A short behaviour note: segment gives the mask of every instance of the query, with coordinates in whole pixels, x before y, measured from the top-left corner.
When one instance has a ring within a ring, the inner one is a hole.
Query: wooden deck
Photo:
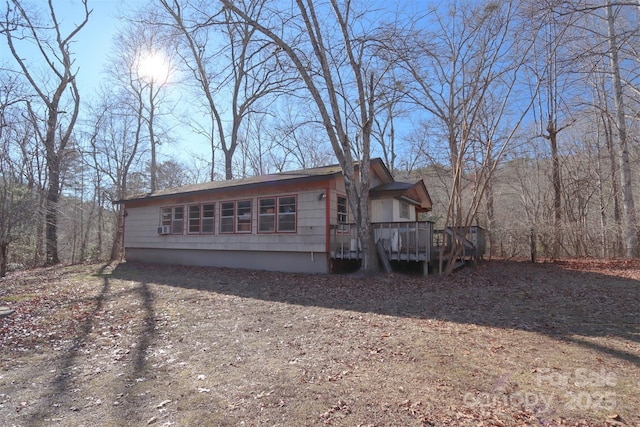
[[[480,260],[486,251],[486,236],[485,231],[482,227],[472,226],[467,229],[459,227],[455,228],[449,227],[443,230],[435,230],[432,245],[432,260],[438,260],[441,255],[446,258],[450,257],[455,249],[460,248],[460,255],[457,257],[463,260]]]
[[[461,252],[458,258],[463,261],[481,259],[485,251],[485,232],[481,227],[473,226],[466,229],[448,227],[443,230],[434,230],[433,223],[429,221],[414,221],[410,222],[395,222],[375,223],[371,224],[374,239],[379,251],[383,251],[389,261],[414,262],[424,262],[431,263],[439,260],[441,256],[448,258],[455,248],[460,248]],[[363,258],[355,224],[341,224],[331,226],[330,233],[330,257],[334,259],[347,260],[357,260]]]
[[[374,234],[374,242],[381,242],[388,259],[392,261],[431,261],[431,245],[433,233],[433,223],[426,221],[415,221],[413,222],[396,222],[372,223],[372,230]],[[331,258],[349,260],[362,258],[361,248],[357,234],[355,224],[344,224],[331,227],[330,238]]]

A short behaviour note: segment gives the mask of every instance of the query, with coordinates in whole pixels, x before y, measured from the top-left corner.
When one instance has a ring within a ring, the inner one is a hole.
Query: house
[[[234,180],[210,182],[162,190],[117,201],[125,207],[124,241],[125,257],[130,261],[296,272],[325,273],[336,271],[341,264],[360,260],[362,256],[346,195],[341,167],[335,165]],[[432,235],[431,223],[418,220],[418,213],[429,211],[433,204],[423,181],[408,183],[395,181],[380,158],[371,159],[370,214],[375,240],[392,261],[419,262],[426,266],[429,260]]]

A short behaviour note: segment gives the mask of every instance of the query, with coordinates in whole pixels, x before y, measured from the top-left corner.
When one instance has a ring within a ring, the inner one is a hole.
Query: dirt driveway
[[[508,261],[492,261],[456,272],[452,278],[389,275],[372,278],[332,275],[311,275],[134,264],[73,266],[15,272],[0,281],[0,304],[16,311],[0,321],[0,424],[8,426],[225,426],[315,426],[414,426],[619,425],[640,426],[640,261],[581,261],[542,264]]]

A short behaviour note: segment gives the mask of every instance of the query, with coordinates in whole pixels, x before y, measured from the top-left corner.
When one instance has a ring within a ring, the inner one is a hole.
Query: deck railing
[[[469,227],[448,227],[443,230],[435,230],[433,234],[433,241],[432,246],[434,259],[438,258],[441,253],[445,257],[452,252],[454,242],[461,250],[460,259],[480,259],[484,254],[486,246],[486,234],[484,228],[477,226],[471,226]]]
[[[330,236],[329,241],[331,258],[347,260],[362,258],[361,247],[358,236],[357,229],[355,224],[339,224],[330,226]]]
[[[372,223],[371,226],[375,243],[381,242],[389,260],[394,261],[429,261],[431,257],[431,246],[433,231],[433,223],[428,221],[409,221],[405,222],[394,222]],[[331,257],[339,259],[360,259],[362,256],[361,252],[362,248],[358,238],[355,224],[331,225],[330,234]]]
[[[434,230],[433,223],[429,221],[414,221],[410,222],[393,222],[371,223],[375,243],[381,242],[388,259],[392,261],[430,261],[439,259],[440,254],[446,257],[452,250],[454,239],[461,250],[459,258],[464,259],[480,259],[484,255],[486,244],[485,230],[477,226],[472,226],[467,229],[463,227],[448,227],[443,230]],[[362,258],[362,245],[360,244],[355,224],[340,224],[330,226],[330,257],[336,259],[353,260]]]

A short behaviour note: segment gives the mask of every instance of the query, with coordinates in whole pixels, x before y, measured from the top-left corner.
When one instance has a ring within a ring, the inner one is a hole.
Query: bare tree
[[[606,11],[608,38],[610,70],[613,83],[613,92],[616,111],[615,119],[617,130],[620,170],[621,190],[622,196],[625,251],[627,257],[638,257],[638,232],[636,226],[636,214],[632,188],[632,178],[629,154],[629,145],[626,120],[626,110],[620,73],[620,63],[618,55],[618,45],[614,11],[610,0],[606,0]]]
[[[290,91],[293,80],[290,73],[279,59],[281,55],[272,41],[266,39],[252,26],[245,22],[238,22],[232,18],[230,9],[215,11],[210,4],[193,5],[183,0],[160,0],[163,10],[168,18],[165,23],[155,22],[171,33],[176,34],[180,42],[178,54],[198,86],[198,94],[203,94],[211,128],[207,133],[211,146],[211,180],[214,176],[216,143],[213,133],[217,133],[219,146],[224,154],[224,167],[226,180],[234,178],[233,163],[234,155],[241,141],[242,127],[254,114],[263,114],[278,94]],[[242,3],[252,16],[260,16],[263,3],[250,1]],[[221,36],[224,41],[221,48],[218,44]]]
[[[517,92],[518,74],[531,51],[531,40],[519,39],[516,23],[521,22],[516,2],[490,2],[464,6],[455,2],[446,6],[446,10],[435,10],[432,16],[435,22],[430,27],[432,32],[416,32],[413,37],[405,39],[395,50],[402,54],[403,65],[414,81],[406,90],[413,103],[422,110],[426,121],[435,124],[434,128],[440,130],[440,137],[446,141],[450,178],[446,224],[452,226],[453,234],[451,253],[441,258],[441,269],[445,260],[444,273],[449,275],[465,245],[456,234],[466,235],[466,231],[475,221],[490,180],[507,148],[514,138],[522,120],[532,106],[532,99],[521,98],[522,94]],[[511,102],[517,98],[521,99],[514,111]]]
[[[80,23],[72,26],[68,33],[63,33],[52,0],[48,0],[48,22],[39,22],[35,14],[26,9],[20,1],[12,0],[7,2],[0,28],[5,37],[13,59],[37,96],[26,104],[35,124],[38,137],[45,148],[47,164],[48,178],[46,213],[46,264],[55,264],[59,262],[57,243],[58,202],[61,190],[60,185],[60,170],[66,147],[71,137],[80,109],[80,95],[76,82],[73,55],[71,49],[73,41],[88,21],[90,14],[86,0],[82,0],[83,15]],[[26,42],[32,44],[43,60],[48,73],[40,76],[27,62],[20,50]]]
[[[503,220],[500,229],[503,236],[508,236],[510,249],[505,250],[505,242],[501,241],[500,252],[502,256],[524,255],[528,251],[534,263],[538,253],[538,246],[542,247],[545,252],[550,248],[553,235],[552,231],[546,225],[545,213],[552,202],[548,197],[551,192],[549,165],[543,155],[542,147],[530,138],[521,143],[518,151],[512,160],[506,163],[500,173],[501,179],[504,183],[496,193],[503,195],[496,203],[497,210],[503,212],[502,216]]]
[[[24,183],[20,181],[1,165],[0,160],[0,277],[4,277],[7,272],[7,265],[9,253],[9,245],[19,239],[23,233],[27,232],[35,215],[37,203],[37,199],[34,195]]]
[[[223,4],[243,21],[255,28],[274,42],[278,49],[284,51],[298,72],[312,98],[320,116],[321,121],[343,173],[347,196],[354,218],[363,253],[362,271],[374,271],[377,267],[377,260],[370,230],[369,206],[371,133],[375,114],[375,97],[383,71],[378,70],[374,65],[382,32],[371,23],[377,20],[355,9],[351,2],[334,0],[322,4],[307,0],[296,0],[294,10],[273,10],[270,16],[252,16],[250,10],[243,10],[234,1],[222,0]]]
[[[98,175],[104,176],[102,191],[111,202],[121,200],[130,195],[129,180],[130,174],[135,171],[137,166],[142,165],[143,147],[142,134],[144,126],[144,121],[141,114],[140,92],[133,89],[130,83],[126,79],[122,80],[113,79],[112,83],[102,89],[100,95],[95,103],[91,108],[91,114],[88,118],[87,127],[91,132],[87,139],[90,145],[88,149],[92,166]],[[123,206],[119,205],[115,217],[114,233],[110,258],[114,260],[120,258],[121,250],[122,231],[125,212]]]
[[[382,151],[385,164],[395,176],[398,167],[402,148],[397,143],[398,138],[397,131],[397,122],[406,115],[406,109],[402,103],[406,101],[405,90],[405,84],[394,76],[391,71],[383,81],[386,88],[379,95],[380,112],[375,119],[372,132],[372,136],[379,145]],[[405,163],[410,161],[410,159],[401,158]],[[395,57],[391,51],[388,57]],[[392,68],[396,64],[388,64]]]
[[[637,63],[638,53],[637,49],[638,31],[637,20],[628,22],[629,12],[634,10],[638,4],[634,2],[613,2],[607,0],[603,2],[559,2],[558,12],[560,16],[566,19],[579,31],[580,37],[575,44],[571,57],[581,59],[585,88],[595,87],[597,91],[590,109],[600,112],[597,121],[602,121],[603,126],[598,129],[602,134],[615,161],[610,163],[611,169],[611,185],[614,189],[614,220],[620,224],[625,256],[632,257],[638,255],[638,242],[637,215],[633,194],[633,172],[630,148],[629,124],[638,117],[637,96],[640,92],[633,78],[623,78],[623,74],[630,71],[630,75],[638,75],[632,70],[624,70],[625,64]],[[626,104],[635,105],[635,113]],[[590,83],[587,76],[597,83]]]
[[[27,234],[37,211],[37,191],[33,191],[26,183],[24,175],[24,163],[20,158],[21,149],[15,144],[21,141],[19,134],[22,129],[19,125],[23,120],[17,110],[17,106],[23,102],[19,92],[19,83],[15,77],[1,73],[0,78],[0,217],[0,277],[4,277],[7,271],[7,265],[9,254],[9,246],[23,235]]]
[[[303,101],[295,97],[285,97],[285,101],[281,103],[283,109],[276,112],[273,120],[274,124],[270,130],[270,138],[282,154],[281,170],[286,170],[286,166],[296,169],[303,169],[317,167],[329,164],[333,160],[332,149],[322,136],[324,129],[318,124],[314,111],[309,109]]]
[[[565,123],[560,123],[561,118],[568,116],[567,108],[564,99],[570,96],[568,86],[561,83],[567,79],[567,73],[562,70],[563,59],[569,55],[562,55],[563,46],[567,45],[568,30],[571,26],[571,15],[566,15],[559,20],[552,1],[541,6],[540,10],[534,10],[530,20],[541,24],[533,27],[533,32],[541,32],[543,36],[536,39],[542,46],[541,50],[533,58],[533,75],[536,79],[528,83],[535,86],[538,81],[537,100],[536,119],[539,129],[538,135],[548,141],[551,154],[551,181],[553,185],[553,210],[554,242],[552,248],[552,258],[559,258],[562,244],[562,182],[558,135],[565,129],[573,124],[574,120],[565,118]]]
[[[160,188],[173,188],[195,183],[193,177],[181,162],[174,160],[167,160],[159,163],[157,166],[158,181]]]
[[[149,178],[147,188],[152,192],[158,189],[157,167],[158,163],[157,148],[161,141],[168,142],[171,138],[162,119],[165,115],[170,115],[175,106],[168,87],[173,70],[167,41],[155,32],[154,28],[143,22],[132,20],[126,28],[116,35],[108,73],[115,96],[100,108],[101,110],[115,108],[115,103],[122,103],[121,107],[117,108],[117,113],[128,121],[135,116],[135,122],[130,124],[132,132],[130,143],[134,150],[125,155],[131,162],[138,154],[150,155]],[[160,109],[163,105],[166,112],[161,114]]]
[[[578,44],[575,49],[581,54],[581,67],[585,72],[582,81],[586,88],[584,96],[580,98],[584,104],[589,105],[582,116],[580,126],[576,128],[584,133],[583,139],[589,142],[596,152],[594,161],[590,163],[595,166],[599,204],[598,208],[600,236],[600,256],[624,256],[624,245],[622,239],[622,214],[618,156],[615,147],[615,108],[612,104],[608,62],[606,54],[608,44],[602,43],[603,37],[593,37],[594,31],[598,26],[603,27],[603,20],[594,14],[585,17],[586,25],[581,25],[583,40],[593,39],[592,45]],[[585,50],[590,54],[584,55]]]

